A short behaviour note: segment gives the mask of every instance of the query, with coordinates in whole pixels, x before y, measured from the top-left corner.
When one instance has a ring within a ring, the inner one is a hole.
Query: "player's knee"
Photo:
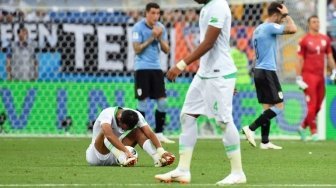
[[[132,131],[135,131],[131,134],[132,136],[130,137],[133,137],[129,139],[134,140],[135,140],[135,142],[139,143],[143,143],[144,141],[148,139],[144,133],[138,128],[137,128]]]
[[[180,114],[180,118],[181,126],[182,130],[187,129],[194,126],[194,122],[193,124],[194,120],[199,116],[196,115],[192,115],[184,113],[182,113]]]
[[[283,107],[280,107],[274,106],[270,108],[273,112],[277,115],[281,114],[283,111]]]
[[[226,130],[228,123],[224,123],[223,121],[218,121],[217,120],[216,125],[222,129],[224,132]]]
[[[157,102],[157,110],[161,112],[166,112],[167,107],[167,103],[166,98],[161,98],[163,99],[158,99]]]
[[[273,118],[282,113],[283,109],[282,109],[278,107],[274,106],[264,111],[262,115],[265,119],[269,120]]]
[[[187,114],[183,113],[182,114],[181,112],[180,117],[181,126],[183,126],[183,125],[185,121],[186,117]]]

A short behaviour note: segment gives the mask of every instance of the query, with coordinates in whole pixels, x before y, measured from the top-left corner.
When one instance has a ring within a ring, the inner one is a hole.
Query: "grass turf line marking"
[[[166,183],[158,183],[156,184],[0,184],[0,187],[74,187],[93,186],[97,186],[101,187],[106,186],[116,186],[121,187],[125,186],[146,187],[152,187],[172,185],[181,185],[177,183],[164,184]],[[336,187],[336,184],[239,184],[236,186],[251,187]],[[184,184],[183,186],[194,187],[214,186],[218,187],[214,184]]]

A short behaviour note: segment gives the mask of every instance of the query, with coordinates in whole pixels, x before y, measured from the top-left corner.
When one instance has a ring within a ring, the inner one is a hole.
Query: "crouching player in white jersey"
[[[155,178],[163,182],[170,182],[174,181],[182,183],[189,183],[191,180],[190,167],[193,151],[197,138],[197,127],[196,120],[199,115],[205,115],[216,120],[218,126],[222,128],[223,132],[223,143],[231,165],[231,173],[221,181],[217,182],[217,185],[226,185],[242,183],[246,183],[246,177],[242,169],[239,133],[233,121],[232,112],[232,103],[236,78],[235,77],[237,70],[231,57],[229,44],[231,24],[231,12],[226,0],[194,0],[201,4],[205,4],[200,13],[200,44],[190,55],[186,57],[169,70],[167,74],[168,79],[173,80],[184,70],[187,65],[200,58],[200,67],[191,84],[188,90],[181,113],[180,119],[182,130],[179,140],[179,152],[180,156],[179,163],[176,169],[167,173],[155,175]]]
[[[103,110],[99,115],[94,124],[92,139],[91,143],[86,151],[86,160],[90,165],[101,166],[110,166],[114,165],[129,166],[135,166],[137,159],[125,146],[130,146],[134,147],[138,144],[151,156],[154,161],[154,166],[161,167],[169,165],[173,163],[176,157],[171,153],[164,150],[161,144],[140,112],[128,108],[114,107],[110,107]]]

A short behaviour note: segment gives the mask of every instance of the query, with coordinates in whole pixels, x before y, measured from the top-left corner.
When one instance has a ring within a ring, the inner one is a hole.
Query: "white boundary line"
[[[101,187],[105,186],[118,187],[130,186],[139,187],[151,187],[164,186],[171,185],[169,186],[177,185],[181,185],[179,184],[173,184],[175,183],[168,184],[160,183],[162,184],[157,183],[159,184],[0,184],[0,187],[83,187],[90,186]],[[239,184],[239,186],[250,187],[336,187],[336,184]],[[214,184],[186,184],[182,186],[200,187],[217,186]]]

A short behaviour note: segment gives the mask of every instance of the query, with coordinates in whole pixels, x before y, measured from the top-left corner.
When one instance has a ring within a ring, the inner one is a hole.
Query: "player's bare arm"
[[[153,144],[156,148],[162,147],[162,146],[160,142],[149,126],[144,126],[140,128],[142,132],[143,132],[145,136],[151,140]]]
[[[129,151],[122,143],[118,138],[117,136],[113,134],[113,131],[110,124],[104,123],[106,124],[102,124],[102,130],[103,136],[107,138],[110,143],[116,148],[119,150],[123,151],[127,156],[128,157],[134,157]],[[104,143],[103,146],[105,146]],[[98,148],[97,149],[99,152]]]
[[[156,37],[152,36],[151,37],[146,40],[146,41],[142,43],[134,42],[133,44],[133,48],[136,54],[139,54],[140,53],[147,47],[156,39],[154,38]]]
[[[299,60],[296,66],[296,75],[300,76],[301,74],[302,76],[302,69],[304,61],[304,57],[302,55],[298,55],[298,58]]]
[[[303,54],[300,52],[303,50],[304,46],[302,40],[299,44],[299,51],[298,58],[299,60],[297,64],[296,65],[296,83],[299,87],[300,89],[304,90],[308,88],[308,84],[304,81],[302,75],[302,71],[304,64],[304,58],[305,58]]]
[[[161,50],[166,54],[169,53],[170,49],[169,44],[168,46],[168,41],[163,40],[161,37],[157,40],[159,40]]]
[[[284,16],[284,19],[286,19],[286,22],[283,34],[293,34],[297,32],[297,28],[295,23],[292,18],[288,15],[288,11],[287,7],[283,4],[282,3],[282,7],[277,9],[281,12],[280,13]]]
[[[297,64],[296,65],[296,83],[299,87],[300,89],[304,90],[308,88],[308,86],[306,82],[305,83],[302,77],[302,70],[304,61],[304,57],[301,55],[299,55],[298,58],[299,60]]]
[[[328,65],[333,71],[336,67],[335,62],[335,61],[333,57],[333,55],[334,54],[330,53],[327,55]]]
[[[288,15],[286,15],[285,19],[287,20],[287,24],[286,22],[283,34],[293,34],[297,32],[297,27],[292,18]]]
[[[198,59],[206,53],[212,48],[216,41],[222,29],[209,25],[204,39],[196,49],[188,56],[175,65],[176,66],[171,67],[167,73],[167,78],[170,80],[175,80],[178,75],[184,70],[186,66],[192,63],[196,60]]]
[[[159,41],[160,47],[160,48],[163,52],[167,54],[168,53],[170,49],[168,43],[169,42],[162,39],[163,29],[161,26],[154,26],[153,29],[153,34],[155,38]]]

